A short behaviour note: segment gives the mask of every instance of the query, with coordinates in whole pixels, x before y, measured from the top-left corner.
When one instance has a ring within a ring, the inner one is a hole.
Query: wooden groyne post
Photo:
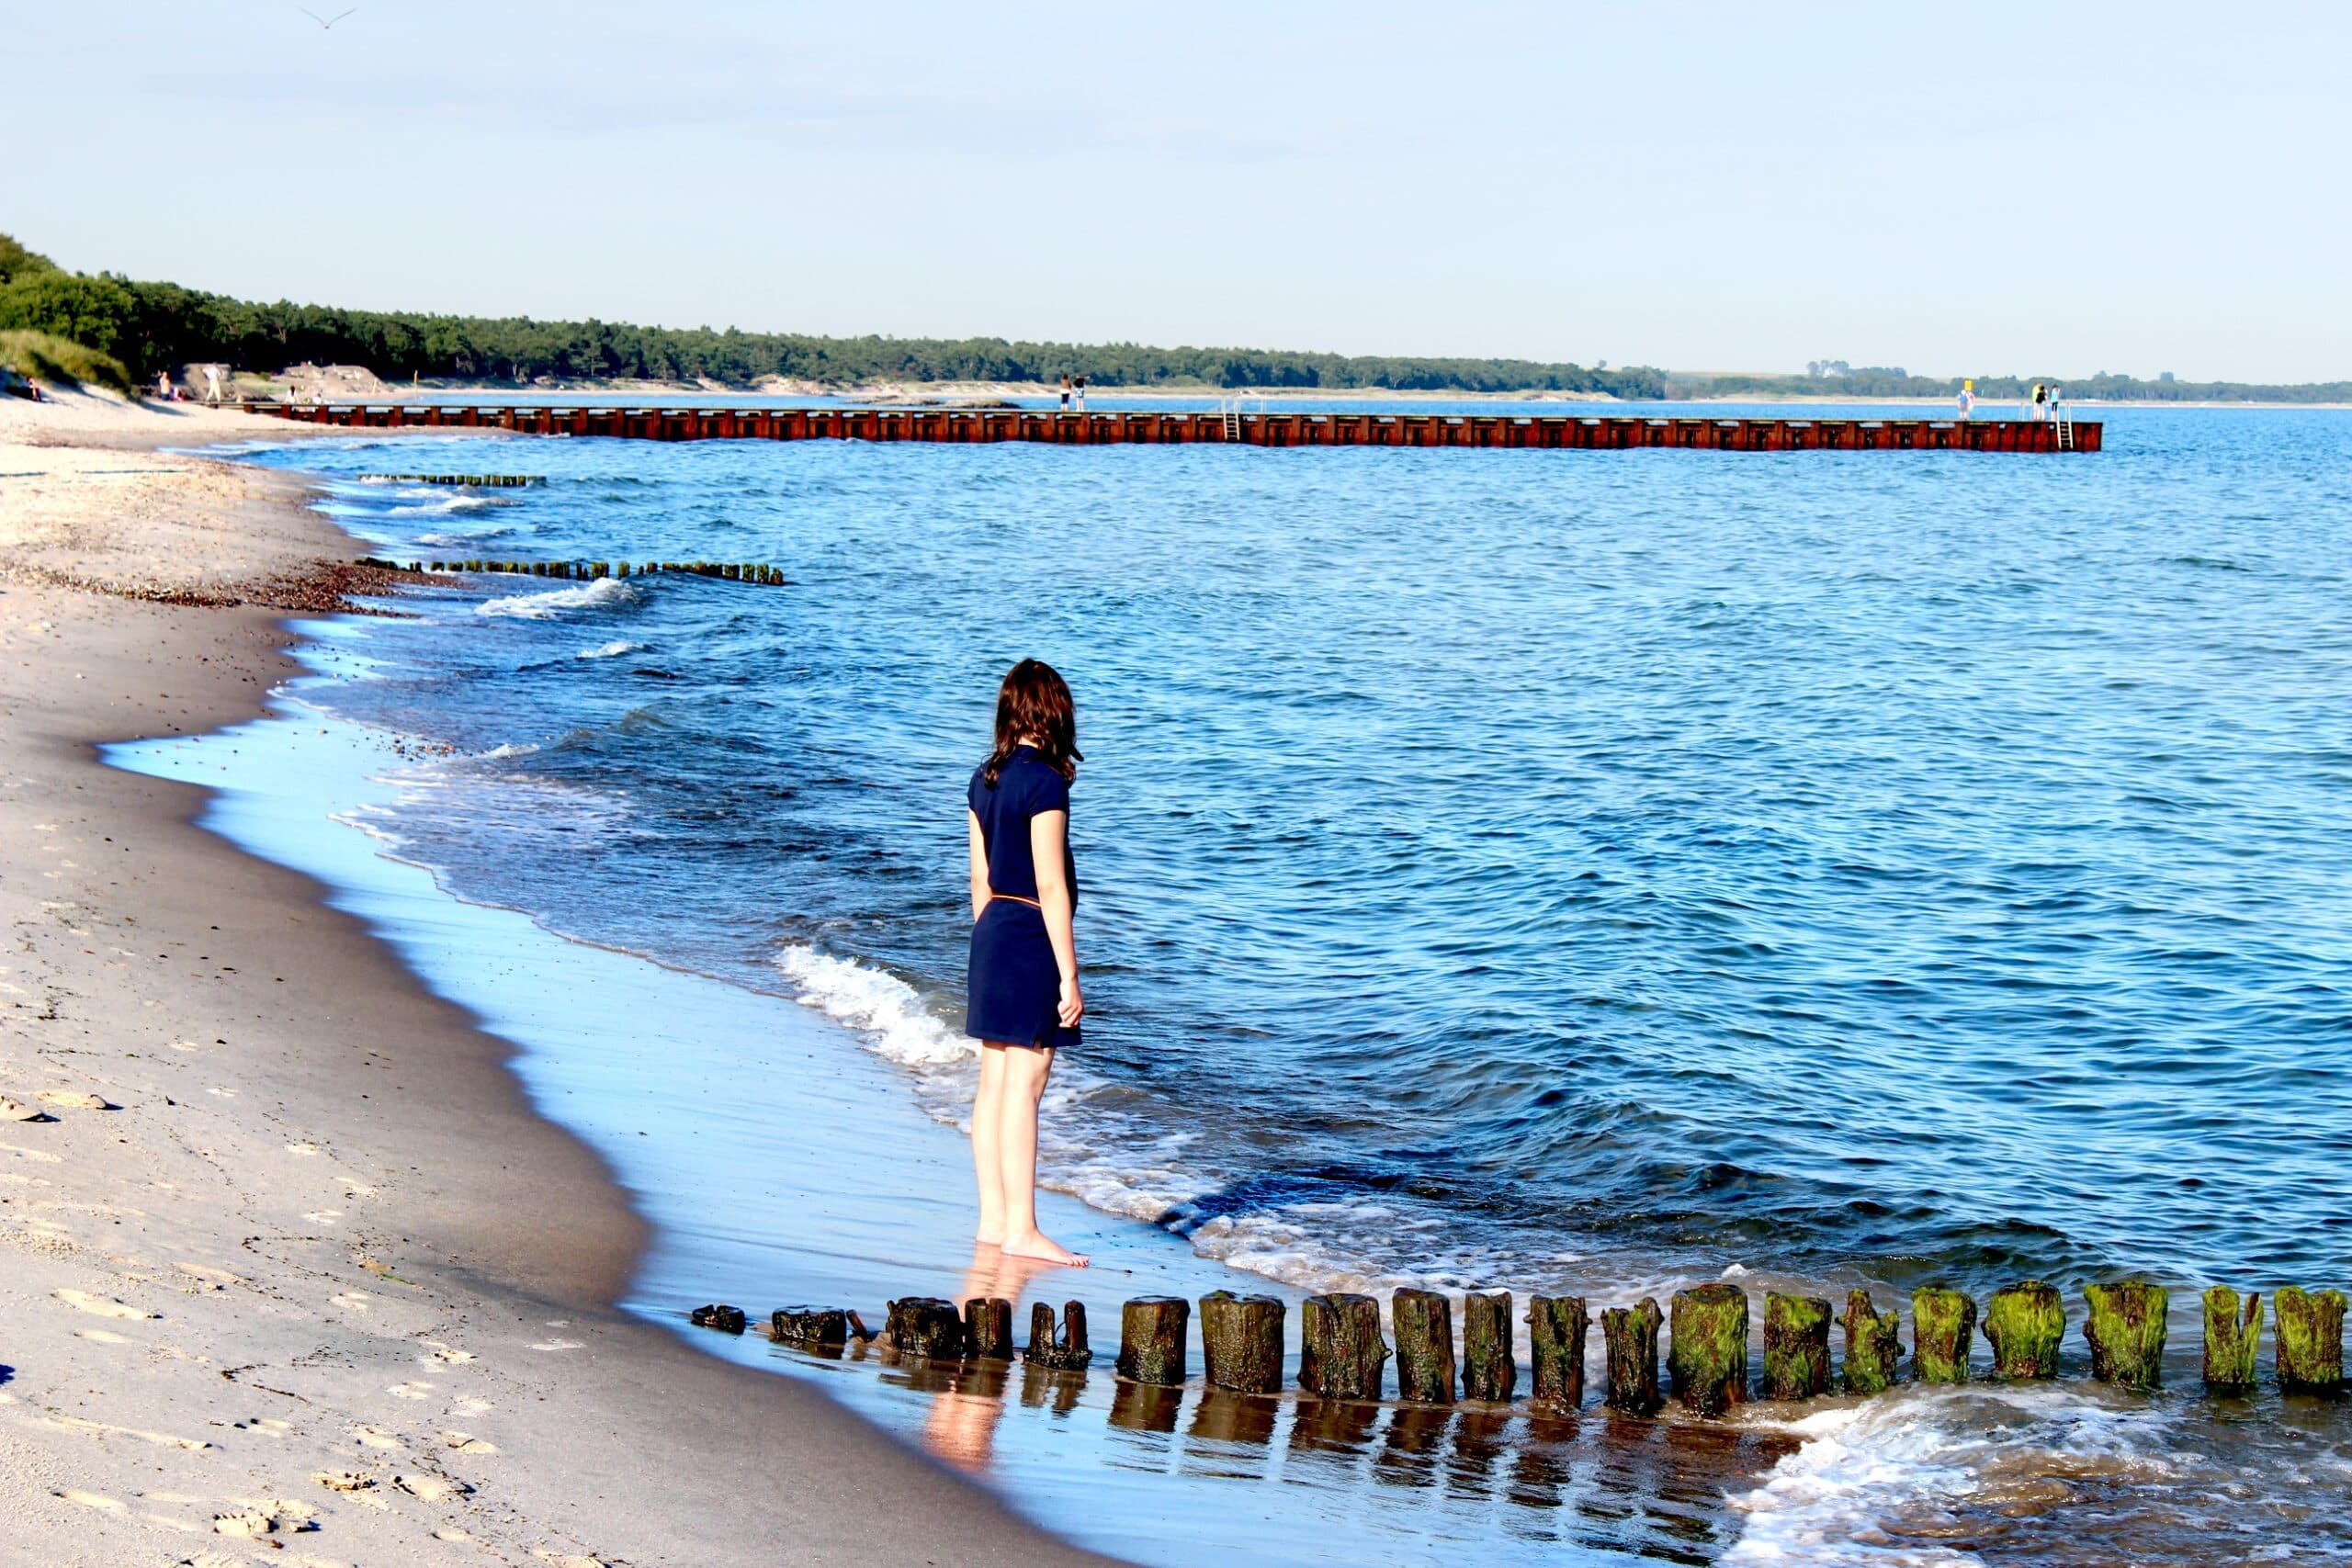
[[[1815,1397],[1828,1390],[1831,1379],[1829,1331],[1834,1311],[1827,1299],[1768,1292],[1762,1337],[1765,1397],[1777,1401],[1800,1401]]]
[[[1913,1295],[1915,1373],[1920,1382],[1929,1383],[1966,1383],[1970,1375],[1972,1342],[1978,1313],[1973,1299],[1957,1291],[1936,1287],[1922,1287]]]
[[[1516,1365],[1512,1314],[1512,1295],[1509,1292],[1466,1292],[1464,1299],[1462,1369],[1462,1394],[1464,1399],[1507,1404],[1515,1396]]]
[[[1406,1287],[1393,1292],[1390,1312],[1400,1398],[1408,1403],[1448,1404],[1454,1403],[1456,1367],[1450,1300],[1442,1293]]]
[[[2232,1392],[2252,1389],[2256,1382],[2256,1359],[2263,1316],[2261,1293],[2252,1292],[2241,1303],[2236,1292],[2226,1285],[2210,1287],[2202,1296],[2204,1331],[2203,1380],[2211,1390]]]
[[[1205,1294],[1200,1301],[1200,1320],[1206,1381],[1211,1387],[1250,1393],[1278,1393],[1283,1383],[1285,1305],[1279,1298],[1264,1295],[1239,1296],[1223,1290]]]
[[[2310,1291],[2290,1285],[2275,1294],[2275,1371],[2282,1393],[2335,1393],[2344,1383],[2344,1325],[2346,1299],[2336,1290]]]
[[[2086,1286],[2085,1336],[2090,1350],[2093,1378],[2135,1389],[2149,1390],[2161,1385],[2163,1358],[2166,1342],[2169,1293],[2164,1287],[2140,1280]]]
[[[1675,1292],[1672,1297],[1668,1367],[1673,1395],[1685,1408],[1702,1416],[1721,1416],[1732,1404],[1746,1402],[1749,1337],[1749,1311],[1746,1292],[1734,1284],[1716,1282]]]
[[[1179,1386],[1187,1377],[1187,1339],[1191,1303],[1182,1297],[1145,1297],[1125,1302],[1122,1314],[1122,1345],[1115,1362],[1118,1375],[1134,1382]]]
[[[1391,1353],[1382,1337],[1379,1303],[1368,1294],[1334,1293],[1310,1296],[1302,1303],[1303,1344],[1298,1381],[1301,1390],[1322,1398],[1345,1401],[1377,1401],[1383,1396],[1383,1369]]]
[[[1075,1300],[1065,1303],[1058,1337],[1053,1309],[1042,1301],[1033,1304],[1031,1337],[1022,1357],[1027,1364],[1046,1371],[1083,1371],[1091,1365],[1091,1354],[1088,1340],[1087,1314],[1083,1303]]]
[[[1589,1325],[1587,1301],[1583,1298],[1532,1295],[1528,1301],[1533,1400],[1547,1408],[1573,1411],[1582,1404],[1585,1390],[1585,1356]]]
[[[1657,1358],[1657,1338],[1662,1314],[1654,1298],[1645,1297],[1630,1308],[1605,1308],[1601,1314],[1607,1367],[1606,1402],[1611,1408],[1629,1415],[1648,1416],[1661,1407]]]
[[[1884,1392],[1897,1382],[1902,1348],[1898,1313],[1892,1311],[1880,1314],[1866,1290],[1850,1290],[1843,1320],[1845,1353],[1844,1386],[1849,1393],[1868,1395]],[[1964,1331],[1961,1342],[1967,1343]]]
[[[2063,1301],[2056,1288],[2040,1280],[2027,1280],[1997,1290],[1985,1304],[1983,1329],[1995,1355],[1994,1376],[2007,1380],[2037,1380],[2055,1377],[2065,1323]]]
[[[1012,1303],[1008,1299],[973,1297],[965,1303],[963,1355],[967,1360],[1011,1362],[1014,1358]]]

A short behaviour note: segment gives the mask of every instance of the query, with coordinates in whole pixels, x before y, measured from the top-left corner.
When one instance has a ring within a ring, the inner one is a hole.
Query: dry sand
[[[798,1382],[726,1365],[611,1307],[638,1255],[643,1230],[593,1155],[529,1111],[504,1065],[509,1048],[423,990],[356,922],[320,905],[321,888],[192,826],[201,792],[99,764],[94,742],[209,728],[249,717],[287,665],[277,615],[334,590],[315,564],[356,552],[275,475],[152,452],[153,446],[288,435],[276,420],[74,399],[0,406],[0,1563],[1049,1563],[1091,1562]]]

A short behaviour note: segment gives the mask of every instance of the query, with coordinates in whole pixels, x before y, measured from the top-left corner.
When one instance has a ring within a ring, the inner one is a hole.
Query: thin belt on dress
[[[990,889],[989,897],[991,901],[1001,899],[1023,904],[1039,909],[1042,914],[1042,905],[1038,899],[1008,894]]]

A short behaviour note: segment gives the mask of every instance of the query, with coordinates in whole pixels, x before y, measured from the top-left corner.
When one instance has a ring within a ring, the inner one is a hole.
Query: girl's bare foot
[[[975,1241],[978,1247],[986,1248],[1001,1247],[1004,1239],[1001,1234],[991,1235],[985,1228],[976,1234]]]
[[[1088,1268],[1090,1260],[1087,1257],[1069,1252],[1039,1232],[1032,1231],[1019,1236],[1008,1238],[1002,1245],[1002,1252],[1006,1257],[1033,1258],[1065,1267]]]

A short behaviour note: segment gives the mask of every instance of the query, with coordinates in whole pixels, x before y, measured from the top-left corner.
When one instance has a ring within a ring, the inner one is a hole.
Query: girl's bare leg
[[[972,1113],[971,1133],[980,1213],[975,1239],[983,1246],[1001,1246],[1007,1235],[1006,1193],[1001,1140],[1007,1057],[1015,1054],[1001,1044],[984,1042],[980,1054],[980,1074]]]
[[[1040,1232],[1035,1219],[1035,1178],[1038,1108],[1055,1055],[1051,1048],[1004,1048],[996,1052],[1003,1060],[1001,1093],[1001,1119],[999,1139],[1006,1229],[1002,1248],[1007,1257],[1036,1258],[1069,1267],[1086,1267],[1088,1258],[1067,1251]]]

